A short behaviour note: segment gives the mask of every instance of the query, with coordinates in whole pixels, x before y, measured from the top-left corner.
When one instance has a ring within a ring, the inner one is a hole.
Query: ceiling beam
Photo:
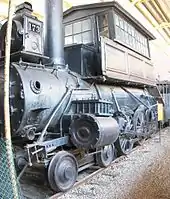
[[[157,26],[154,28],[159,29],[170,28],[170,22],[163,22],[161,23]]]
[[[150,0],[133,0],[131,1],[133,5],[141,3],[144,3]]]
[[[167,38],[163,37],[167,42],[169,45],[170,43],[170,18],[167,13],[167,11],[169,11],[166,4],[165,5],[165,0],[130,0],[132,4],[137,7],[140,12],[142,13],[144,11],[141,9],[139,9],[139,5],[143,5],[154,19],[155,20],[157,21],[157,25],[155,27],[152,22],[151,24],[152,24],[154,28],[156,28],[158,32],[163,31],[166,35]],[[148,19],[148,15],[146,13],[142,14]],[[168,38],[168,42],[167,40]]]
[[[155,8],[152,4],[148,3],[150,2],[147,2],[143,3],[143,4],[150,13],[155,19],[158,23],[159,25],[165,22],[168,23],[168,21],[163,19],[165,18],[164,17],[163,18],[161,14],[163,13],[160,14],[161,11],[157,9],[156,10],[156,6]],[[165,27],[164,30],[164,31],[169,38],[170,38],[170,33],[169,29],[166,29],[169,27]]]

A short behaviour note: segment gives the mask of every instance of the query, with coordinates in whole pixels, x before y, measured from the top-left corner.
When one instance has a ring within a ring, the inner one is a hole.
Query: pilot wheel
[[[100,152],[96,154],[96,161],[97,165],[99,165],[101,167],[105,167],[109,166],[115,157],[115,154],[114,145],[110,145],[102,147]]]
[[[48,180],[50,185],[53,190],[57,192],[61,191],[64,192],[68,190],[75,184],[78,174],[78,164],[76,158],[71,154],[65,151],[60,151],[53,157],[49,165],[48,170]]]

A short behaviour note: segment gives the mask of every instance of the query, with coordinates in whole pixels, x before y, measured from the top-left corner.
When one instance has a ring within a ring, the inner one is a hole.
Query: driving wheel
[[[124,155],[128,155],[132,150],[134,146],[134,140],[129,138],[127,138],[124,136],[120,136],[115,143],[115,146],[117,150],[118,156]]]

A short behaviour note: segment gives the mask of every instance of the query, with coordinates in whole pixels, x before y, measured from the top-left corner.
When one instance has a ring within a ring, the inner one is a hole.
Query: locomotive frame
[[[40,165],[47,169],[48,183],[54,191],[66,191],[74,185],[79,171],[86,167],[87,164],[92,162],[102,167],[107,167],[112,161],[115,156],[129,153],[133,146],[157,131],[157,96],[154,96],[152,90],[158,90],[152,76],[150,80],[151,69],[149,73],[142,76],[134,69],[134,63],[126,61],[133,55],[136,64],[141,63],[143,64],[140,66],[151,67],[148,39],[154,39],[153,35],[149,32],[120,6],[117,2],[96,4],[83,6],[72,8],[64,13],[64,22],[65,26],[76,20],[78,24],[83,19],[82,15],[87,16],[87,11],[93,20],[92,30],[86,29],[85,34],[89,31],[93,32],[93,37],[97,33],[99,37],[95,37],[95,43],[84,42],[72,43],[64,48],[62,26],[62,1],[51,0],[46,2],[46,26],[45,47],[43,44],[43,24],[37,18],[32,16],[32,6],[28,3],[24,3],[17,7],[16,14],[13,20],[13,26],[11,52],[10,81],[10,106],[12,137],[13,144],[16,148],[15,161],[17,170],[20,171],[27,165],[31,166]],[[147,41],[145,49],[148,49],[148,56],[138,52],[131,47],[111,37],[115,34],[115,29],[108,27],[109,39],[99,34],[100,30],[95,17],[103,13],[108,13],[108,23],[115,22],[115,12],[121,14],[121,16],[130,21],[130,26],[140,35],[143,41]],[[3,88],[3,80],[4,48],[6,24],[4,24],[0,31],[0,37],[2,44],[0,48],[2,57],[0,59],[0,87],[2,92]],[[132,70],[127,70],[127,67],[123,72],[119,70],[124,64],[133,65]],[[0,114],[0,124],[1,136],[3,136],[3,122],[4,118]],[[0,93],[0,108],[3,108],[3,92]],[[119,64],[115,69],[116,63],[112,65],[113,60],[118,60]],[[122,53],[118,58],[112,54],[117,52]],[[125,58],[126,62],[121,62],[122,55]]]

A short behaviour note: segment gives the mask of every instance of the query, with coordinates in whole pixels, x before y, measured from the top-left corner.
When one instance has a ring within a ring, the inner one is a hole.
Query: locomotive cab
[[[154,39],[154,36],[144,27],[140,24],[116,2],[112,2],[99,3],[88,5],[83,5],[71,8],[64,13],[65,41],[65,57],[66,63],[70,69],[82,75],[86,80],[105,81],[110,83],[117,82],[125,83],[125,81],[133,85],[136,84],[155,85],[155,79],[153,71],[153,66],[150,57],[149,40]]]

